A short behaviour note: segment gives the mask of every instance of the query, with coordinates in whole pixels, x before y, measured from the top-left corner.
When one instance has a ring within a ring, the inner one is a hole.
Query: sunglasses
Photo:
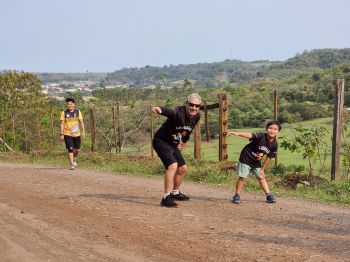
[[[196,104],[188,102],[188,104],[191,108],[192,107],[200,108],[200,104]]]

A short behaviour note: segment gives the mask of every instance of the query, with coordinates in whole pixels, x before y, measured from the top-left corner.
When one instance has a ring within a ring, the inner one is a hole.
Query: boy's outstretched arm
[[[230,131],[229,130],[228,135],[233,135],[242,137],[250,139],[251,137],[252,139],[252,133],[246,132],[242,132]]]

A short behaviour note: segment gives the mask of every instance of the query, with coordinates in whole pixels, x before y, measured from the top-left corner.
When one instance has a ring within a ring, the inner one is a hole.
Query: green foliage
[[[325,137],[328,132],[326,128],[322,126],[318,127],[305,128],[305,127],[300,126],[295,129],[295,133],[290,137],[286,137],[282,138],[281,146],[286,149],[292,152],[298,152],[302,154],[303,158],[308,160],[309,166],[308,171],[310,175],[313,174],[313,165],[317,160],[319,161],[321,174],[325,174],[326,170],[325,162],[330,149]]]

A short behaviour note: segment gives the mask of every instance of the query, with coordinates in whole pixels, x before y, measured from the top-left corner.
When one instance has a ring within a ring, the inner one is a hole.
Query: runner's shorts
[[[80,136],[76,137],[75,137],[64,135],[64,139],[66,147],[68,150],[71,149],[80,149],[81,145],[81,140]]]
[[[178,163],[178,167],[182,166],[186,164],[184,159],[177,145],[172,145],[163,141],[163,140],[156,137],[153,140],[153,147],[160,158],[165,168],[167,169],[170,165],[174,163]]]

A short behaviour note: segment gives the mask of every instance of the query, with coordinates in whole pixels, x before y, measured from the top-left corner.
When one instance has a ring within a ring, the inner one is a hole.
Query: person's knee
[[[260,181],[264,181],[265,179],[266,178],[262,175],[257,175],[256,178]]]
[[[183,165],[179,167],[178,168],[178,173],[184,175],[187,171],[188,167],[187,169],[187,165]]]
[[[172,163],[174,164],[169,165],[167,169],[169,171],[174,171],[174,173],[177,169],[178,168],[178,164],[176,163]]]

